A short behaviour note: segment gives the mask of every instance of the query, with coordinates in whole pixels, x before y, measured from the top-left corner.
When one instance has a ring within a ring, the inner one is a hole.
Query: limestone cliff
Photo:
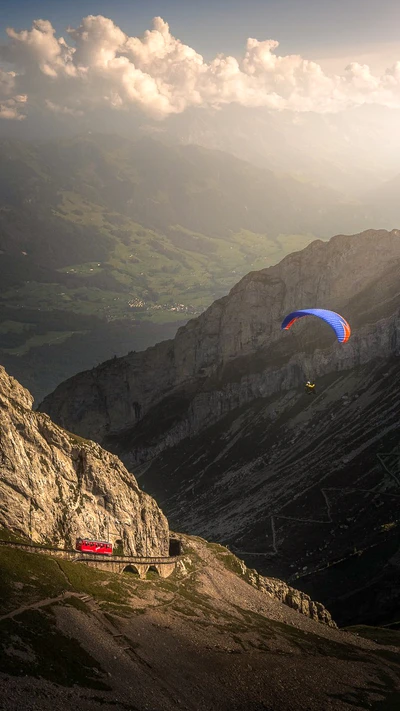
[[[168,522],[154,500],[140,490],[133,475],[128,473],[117,457],[105,451],[95,443],[75,436],[53,424],[47,414],[32,412],[32,397],[17,381],[8,376],[4,368],[0,367],[0,526],[28,536],[37,542],[70,547],[79,535],[122,543],[125,554],[168,555]]]

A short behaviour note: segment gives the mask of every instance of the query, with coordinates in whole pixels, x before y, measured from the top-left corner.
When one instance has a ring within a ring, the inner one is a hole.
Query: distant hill
[[[359,199],[368,190],[373,189],[396,174],[400,144],[400,136],[398,130],[400,111],[375,105],[365,105],[336,113],[320,114],[313,112],[271,111],[262,107],[250,109],[236,105],[228,105],[217,111],[203,111],[193,108],[181,114],[172,116],[164,123],[151,127],[157,137],[174,137],[184,144],[193,144],[228,152],[259,167],[295,175],[306,181],[325,185]],[[380,225],[386,228],[387,222]]]
[[[129,220],[148,228],[165,232],[176,226],[210,237],[228,238],[244,229],[273,239],[282,234],[317,234],[327,236],[340,228],[334,222],[357,220],[362,220],[363,216],[354,203],[346,203],[339,192],[299,180],[290,176],[259,168],[224,152],[199,147],[168,144],[146,137],[132,142],[118,136],[89,134],[61,141],[25,143],[8,140],[0,141],[0,194],[3,206],[2,212],[1,247],[7,252],[30,246],[29,255],[39,264],[63,265],[86,260],[88,251],[94,259],[100,259],[115,246],[112,242],[123,236],[123,228]],[[63,253],[66,237],[62,232],[51,244],[53,254],[48,254],[50,237],[46,234],[39,238],[33,232],[44,216],[47,223],[47,232],[54,233],[54,225],[66,227],[59,219],[67,220],[69,253]],[[80,245],[81,255],[74,254],[76,241]],[[31,225],[31,235],[27,234],[27,223]],[[13,229],[12,240],[6,241]],[[82,226],[86,228],[82,239]]]

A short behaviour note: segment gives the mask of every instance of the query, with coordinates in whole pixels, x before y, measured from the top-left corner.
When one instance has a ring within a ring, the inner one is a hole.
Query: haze
[[[193,3],[147,2],[145,10],[135,3],[79,2],[62,8],[48,2],[10,4],[2,14],[2,42],[0,48],[0,135],[24,138],[44,138],[78,134],[88,130],[131,135],[139,129],[227,151],[259,165],[333,187],[357,196],[396,175],[400,156],[400,50],[394,31],[400,12],[395,3],[351,2],[260,2],[254,0],[245,7],[236,2],[224,9],[224,3],[206,3],[200,8]]]

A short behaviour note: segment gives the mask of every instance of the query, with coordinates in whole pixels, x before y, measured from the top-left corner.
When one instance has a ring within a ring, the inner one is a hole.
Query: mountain
[[[391,452],[399,438],[400,270],[400,231],[371,230],[354,236],[337,235],[328,242],[317,241],[270,268],[248,274],[226,297],[215,302],[206,312],[180,329],[174,339],[147,350],[105,363],[62,384],[40,406],[58,423],[104,444],[134,469],[143,487],[157,497],[175,527],[229,544],[262,572],[288,579],[296,578],[296,584],[330,606],[339,622],[393,622],[400,598],[397,473],[384,471],[377,454]],[[352,325],[352,337],[346,345],[335,343],[331,330],[312,323],[300,324],[289,333],[281,333],[280,322],[292,309],[318,306],[342,312]],[[301,387],[309,375],[317,379],[318,396],[310,402]]]
[[[380,184],[397,174],[400,145],[399,121],[400,109],[369,103],[334,112],[324,113],[286,110],[278,111],[262,107],[247,107],[236,104],[230,104],[211,109],[192,107],[179,114],[173,114],[161,121],[151,119],[140,111],[98,113],[82,119],[64,120],[66,116],[42,113],[28,122],[3,121],[0,125],[0,137],[60,141],[86,131],[89,125],[104,134],[113,132],[130,140],[146,134],[170,145],[177,143],[197,145],[226,152],[262,168],[290,174],[308,182],[318,183],[361,200],[366,191],[376,189]],[[378,223],[385,227],[387,223]]]
[[[192,109],[170,118],[160,126],[147,126],[159,138],[173,136],[184,144],[195,144],[225,151],[262,168],[266,168],[294,175],[306,181],[325,185],[363,201],[363,193],[378,188],[380,184],[394,176],[398,169],[398,157],[400,145],[398,127],[400,112],[380,106],[366,105],[335,113],[320,114],[313,112],[273,111],[263,108],[250,109],[237,105],[230,105],[214,111]]]
[[[0,142],[1,174],[0,194],[8,207],[3,213],[2,248],[7,250],[25,248],[35,260],[48,266],[63,266],[73,261],[89,261],[87,253],[97,248],[92,260],[103,259],[121,232],[115,229],[113,236],[98,229],[111,217],[115,227],[123,225],[129,219],[148,228],[164,231],[176,225],[212,237],[226,237],[243,229],[276,237],[282,234],[313,232],[317,226],[324,227],[324,217],[333,208],[338,209],[345,200],[340,192],[321,186],[311,185],[287,175],[260,168],[220,150],[212,150],[193,145],[181,145],[145,137],[130,141],[114,135],[90,134],[61,141],[23,143],[14,141]],[[75,231],[77,238],[71,237],[70,252],[65,252],[65,238],[60,234],[57,252],[47,233],[33,243],[27,234],[23,219],[37,219],[51,206],[52,214],[46,213],[46,218],[69,217],[68,228]],[[81,241],[82,221],[78,219],[88,207],[101,212],[92,225],[85,225],[87,235],[85,244]],[[14,240],[7,241],[7,233],[15,207],[19,209]],[[361,219],[353,204],[349,203],[349,218]],[[328,217],[332,220],[341,220],[332,211]],[[72,204],[78,195],[83,205]],[[332,225],[325,225],[325,232],[332,230]]]
[[[32,412],[32,395],[0,367],[1,432],[5,433],[0,443],[0,455],[2,460],[0,514],[0,543],[20,549],[23,554],[37,550],[45,555],[43,544],[67,553],[74,549],[78,537],[110,541],[120,556],[168,556],[170,544],[168,522],[152,497],[140,490],[134,477],[128,473],[117,457],[102,449],[98,444],[75,435],[55,425],[46,414]],[[331,627],[337,628],[328,611],[319,603],[315,603],[307,596],[279,581],[264,578],[254,571],[248,571],[241,560],[230,560],[250,585],[279,600],[293,609]]]

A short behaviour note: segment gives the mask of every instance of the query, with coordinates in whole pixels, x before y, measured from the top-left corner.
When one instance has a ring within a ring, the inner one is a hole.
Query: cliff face
[[[37,542],[69,547],[74,544],[77,535],[122,542],[125,554],[168,555],[168,522],[154,500],[140,490],[133,475],[128,473],[117,457],[101,449],[99,445],[72,435],[53,424],[46,414],[33,412],[31,395],[0,367],[0,526],[22,533]]]

